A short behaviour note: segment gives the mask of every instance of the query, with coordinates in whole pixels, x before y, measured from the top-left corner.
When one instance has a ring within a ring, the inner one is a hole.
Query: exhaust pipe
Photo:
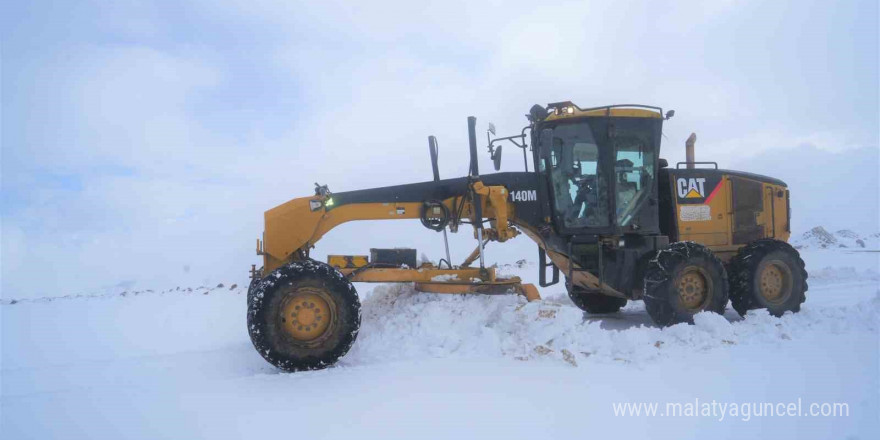
[[[695,143],[697,138],[695,133],[691,133],[686,142],[686,163],[687,169],[695,169],[695,153],[694,149],[695,147]]]

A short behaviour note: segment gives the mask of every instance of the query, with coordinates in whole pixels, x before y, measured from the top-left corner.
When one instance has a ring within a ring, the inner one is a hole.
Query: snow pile
[[[838,248],[853,249],[866,249],[877,250],[880,246],[880,233],[876,233],[866,236],[862,236],[850,230],[846,229],[839,230],[833,233],[829,232],[821,226],[817,226],[798,237],[794,238],[790,241],[794,247],[798,249],[834,249]]]
[[[358,341],[343,362],[357,364],[432,357],[504,357],[519,360],[552,360],[576,366],[585,362],[612,363],[619,362],[640,364],[738,345],[764,344],[777,345],[793,339],[809,340],[820,334],[837,334],[855,331],[877,332],[880,292],[871,299],[854,304],[815,309],[808,306],[800,313],[776,318],[763,311],[752,311],[743,319],[704,312],[695,317],[695,325],[680,324],[663,329],[642,324],[620,330],[604,328],[601,321],[590,319],[574,306],[551,300],[528,303],[524,298],[512,295],[496,296],[435,295],[416,292],[408,285],[383,285],[375,288],[371,296],[363,302],[363,321]],[[641,304],[631,304],[628,308],[644,314]]]
[[[865,237],[866,248],[876,250],[880,250],[880,232],[876,232]]]

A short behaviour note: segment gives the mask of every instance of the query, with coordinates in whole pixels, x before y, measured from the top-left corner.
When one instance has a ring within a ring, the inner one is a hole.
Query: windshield
[[[617,124],[614,131],[615,135],[611,140],[616,154],[614,169],[616,177],[616,207],[617,221],[620,226],[625,226],[629,225],[642,202],[651,194],[654,177],[654,151],[652,139],[652,132],[649,127],[639,124]]]
[[[630,226],[643,203],[651,195],[654,178],[655,156],[653,124],[646,124],[646,120],[639,118],[616,118],[611,120],[598,119],[558,125],[553,131],[553,141],[550,153],[550,173],[557,216],[562,219],[566,228],[609,226],[612,219],[610,213],[614,199],[614,219],[619,226]]]

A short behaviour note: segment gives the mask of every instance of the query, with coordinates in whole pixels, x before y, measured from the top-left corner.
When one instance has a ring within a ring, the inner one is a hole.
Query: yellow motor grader
[[[614,105],[583,109],[568,101],[530,108],[527,125],[517,135],[495,138],[492,124],[487,133],[488,150],[498,172],[503,146],[512,144],[523,151],[524,171],[479,175],[475,118],[468,117],[470,169],[466,177],[439,179],[436,138],[428,137],[434,180],[425,182],[337,193],[317,184],[314,195],[291,200],[265,212],[264,238],[257,241],[257,253],[263,257],[262,269],[252,265],[247,320],[249,335],[258,352],[274,366],[290,371],[324,368],[337,362],[354,343],[360,326],[360,302],[352,282],[414,283],[417,290],[440,293],[522,294],[530,301],[541,299],[537,289],[515,277],[503,278],[484,262],[483,248],[490,241],[504,242],[522,233],[538,244],[539,283],[543,288],[563,281],[573,303],[588,313],[614,313],[631,300],[642,300],[654,323],[663,326],[689,321],[700,311],[723,313],[729,300],[740,315],[753,308],[765,308],[775,315],[798,310],[805,299],[807,273],[798,252],[786,242],[790,234],[790,207],[788,186],[778,179],[744,172],[719,169],[715,162],[695,162],[693,151],[695,135],[687,140],[687,160],[672,167],[659,157],[662,126],[675,112],[644,105]],[[451,264],[447,242],[446,257],[435,264],[418,262],[414,249],[372,249],[369,255],[330,255],[327,262],[312,260],[309,254],[320,239],[336,226],[353,220],[418,219],[429,230],[457,232],[463,223],[472,226],[477,245],[473,253],[460,266]]]

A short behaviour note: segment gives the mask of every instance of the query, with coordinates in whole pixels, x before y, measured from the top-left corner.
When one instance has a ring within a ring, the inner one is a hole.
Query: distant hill
[[[835,249],[839,248],[875,250],[880,249],[880,233],[863,236],[847,229],[839,230],[835,232],[830,232],[821,226],[817,226],[797,237],[793,237],[790,241],[793,246],[798,249]]]

